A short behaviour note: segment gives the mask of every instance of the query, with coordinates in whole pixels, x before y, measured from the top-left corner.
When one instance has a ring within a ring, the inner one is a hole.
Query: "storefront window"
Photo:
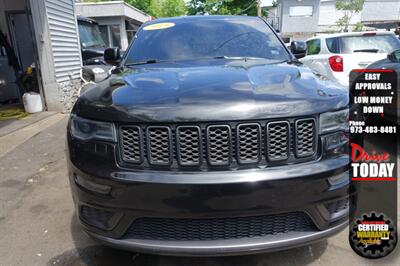
[[[108,26],[106,25],[101,25],[103,26],[99,26],[100,32],[103,39],[104,40],[107,47],[110,47],[109,33]]]
[[[112,45],[113,47],[117,47],[121,48],[120,35],[120,29],[119,25],[111,25],[110,27],[111,33]]]

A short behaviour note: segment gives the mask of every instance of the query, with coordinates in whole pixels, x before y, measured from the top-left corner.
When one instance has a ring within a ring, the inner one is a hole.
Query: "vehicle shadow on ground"
[[[84,233],[77,220],[76,215],[73,215],[71,221],[71,232],[76,248],[65,252],[53,258],[49,261],[48,265],[62,265],[69,266],[94,265],[99,266],[116,265],[123,266],[127,265],[162,266],[176,265],[207,266],[258,265],[306,265],[316,260],[323,254],[327,247],[327,241],[320,242],[307,246],[279,252],[265,253],[250,255],[223,257],[181,257],[165,256],[142,254],[124,251],[100,245],[93,241]]]

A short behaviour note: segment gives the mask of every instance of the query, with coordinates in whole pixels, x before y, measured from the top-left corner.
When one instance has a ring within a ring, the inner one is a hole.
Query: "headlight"
[[[94,139],[111,141],[116,142],[116,132],[115,127],[113,123],[96,121],[91,120],[82,118],[75,115],[71,115],[71,126],[70,131],[72,136],[79,139],[83,140],[87,140]]]
[[[347,143],[349,141],[347,133],[343,132],[344,131],[341,131],[337,132],[324,136],[325,148],[327,150],[332,150],[342,146]]]
[[[349,129],[349,109],[345,109],[338,111],[334,112],[322,113],[320,116],[320,131],[321,133],[325,133],[339,130],[348,131]]]

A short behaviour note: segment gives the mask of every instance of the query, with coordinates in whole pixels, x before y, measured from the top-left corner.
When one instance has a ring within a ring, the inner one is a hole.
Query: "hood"
[[[348,103],[348,93],[346,89],[335,83],[317,78],[307,67],[286,64],[266,64],[258,60],[209,63],[193,62],[150,65],[128,69],[95,86],[83,94],[76,103],[74,110],[78,115],[89,118],[112,121],[137,122],[143,121],[172,122],[214,121],[265,119],[270,118],[310,115],[346,107]]]

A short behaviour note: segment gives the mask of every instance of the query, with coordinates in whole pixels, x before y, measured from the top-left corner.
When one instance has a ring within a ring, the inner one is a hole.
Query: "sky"
[[[262,6],[272,6],[272,4],[273,0],[262,0]]]

